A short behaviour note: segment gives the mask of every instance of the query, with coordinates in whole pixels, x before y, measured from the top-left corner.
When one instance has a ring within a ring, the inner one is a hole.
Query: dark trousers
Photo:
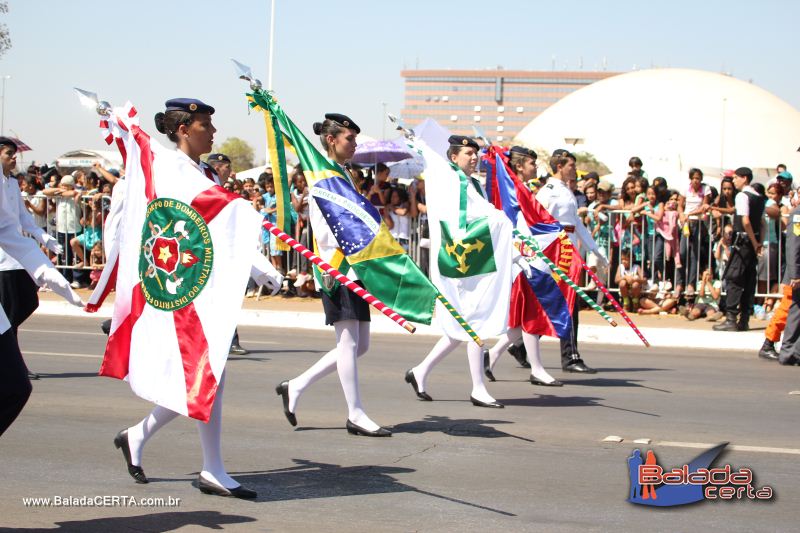
[[[22,410],[31,394],[32,388],[28,375],[28,371],[20,352],[16,336],[10,328],[0,336],[0,436],[8,429]]]
[[[725,275],[727,295],[726,300],[726,313],[738,317],[739,324],[747,324],[752,310],[757,280],[757,256],[751,244],[748,240],[733,250]]]
[[[58,256],[58,264],[67,267],[72,267],[75,256],[70,244],[71,239],[75,237],[75,234],[71,233],[63,233],[57,232],[57,238],[58,242],[63,248],[63,253]],[[71,282],[74,281],[74,268],[58,268],[58,269],[67,281]]]
[[[580,301],[580,298],[576,295],[571,314],[572,320],[572,333],[569,337],[560,339],[561,357],[562,367],[573,360],[573,354],[578,354],[578,329]]]
[[[655,282],[663,280],[665,267],[664,258],[665,242],[663,237],[657,232],[643,240],[644,254],[647,266],[646,273],[649,279]]]

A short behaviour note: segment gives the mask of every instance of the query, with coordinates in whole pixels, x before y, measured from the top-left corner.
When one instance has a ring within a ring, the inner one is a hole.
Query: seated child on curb
[[[622,249],[620,261],[615,278],[615,281],[618,286],[623,302],[623,307],[628,311],[639,310],[639,301],[642,289],[642,284],[644,280],[640,264],[635,264],[631,265],[631,258],[630,249]]]
[[[720,280],[712,280],[711,271],[707,268],[703,273],[701,279],[698,283],[695,302],[694,306],[689,311],[686,318],[690,321],[705,317],[713,317],[720,312],[719,303],[722,285]]]

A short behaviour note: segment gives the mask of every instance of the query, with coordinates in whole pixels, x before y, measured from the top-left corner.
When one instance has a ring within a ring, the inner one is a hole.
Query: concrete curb
[[[649,327],[640,329],[653,348],[663,348],[676,349],[687,348],[729,351],[748,351],[757,352],[765,339],[762,331],[729,333],[690,329]],[[331,328],[324,325],[324,314],[319,312],[285,311],[242,309],[238,324],[243,325],[325,330]],[[623,323],[615,328],[609,326],[585,324],[580,326],[579,335],[579,342],[589,344],[611,344],[625,346],[638,346],[646,350],[641,341],[627,325]],[[54,316],[79,316],[83,317],[110,318],[113,308],[111,304],[103,305],[97,313],[90,314],[63,301],[51,301],[42,301],[35,314]],[[408,333],[385,317],[373,315],[371,332],[375,333],[408,335]],[[416,335],[439,337],[441,333],[436,326],[417,325]],[[544,337],[543,342],[557,342],[554,338]]]

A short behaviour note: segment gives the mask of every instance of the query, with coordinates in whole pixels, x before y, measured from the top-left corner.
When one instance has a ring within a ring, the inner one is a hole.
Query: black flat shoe
[[[242,347],[238,344],[232,344],[229,350],[229,355],[245,355],[250,353],[250,352]]]
[[[354,435],[366,436],[371,437],[390,437],[393,433],[391,431],[385,428],[381,427],[375,431],[370,431],[363,428],[353,423],[348,419],[346,423],[346,428],[348,433]]]
[[[420,391],[416,380],[412,370],[408,370],[405,375],[405,381],[411,385],[415,393],[418,398],[424,401],[433,401],[432,397],[425,392],[424,391]]]
[[[198,487],[201,492],[205,494],[243,499],[254,499],[258,496],[255,491],[245,488],[240,485],[238,487],[229,489],[212,482],[200,475],[198,478]]]
[[[277,395],[282,397],[284,413],[287,419],[292,426],[297,426],[297,420],[295,414],[289,410],[289,400],[288,381],[283,381],[275,388]]]
[[[577,359],[570,363],[562,366],[562,370],[566,372],[579,373],[593,374],[597,373],[597,370],[588,366],[581,360]]]
[[[524,368],[530,368],[530,364],[527,360],[527,353],[524,345],[516,346],[518,345],[512,344],[508,349],[509,354],[513,356],[520,366]]]
[[[504,408],[504,405],[496,401],[490,402],[489,403],[480,401],[471,396],[470,395],[470,399],[473,405],[478,407],[495,408]]]
[[[564,383],[560,381],[555,379],[551,382],[546,382],[539,379],[532,375],[530,377],[530,383],[534,385],[554,387],[560,387],[564,385]]]
[[[115,437],[113,441],[116,448],[122,450],[127,466],[128,472],[134,479],[137,483],[146,484],[149,482],[142,468],[132,464],[131,460],[127,429],[119,432]]]
[[[483,350],[483,366],[485,375],[489,381],[494,382],[496,381],[495,377],[494,377],[490,367],[490,355],[488,350]]]
[[[109,335],[110,333],[111,323],[111,319],[107,319],[101,323],[101,329],[104,334]]]

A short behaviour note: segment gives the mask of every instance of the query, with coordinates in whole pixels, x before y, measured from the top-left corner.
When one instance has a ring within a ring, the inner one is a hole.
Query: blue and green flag
[[[258,90],[248,95],[251,107],[258,108],[268,115],[268,121],[274,120],[293,147],[303,169],[310,192],[337,241],[346,262],[356,273],[368,291],[392,308],[407,320],[427,324],[431,323],[438,291],[390,234],[377,209],[354,188],[350,179],[339,166],[332,163],[318,151],[284,112],[271,94],[263,90]],[[272,168],[277,181],[278,173]]]

